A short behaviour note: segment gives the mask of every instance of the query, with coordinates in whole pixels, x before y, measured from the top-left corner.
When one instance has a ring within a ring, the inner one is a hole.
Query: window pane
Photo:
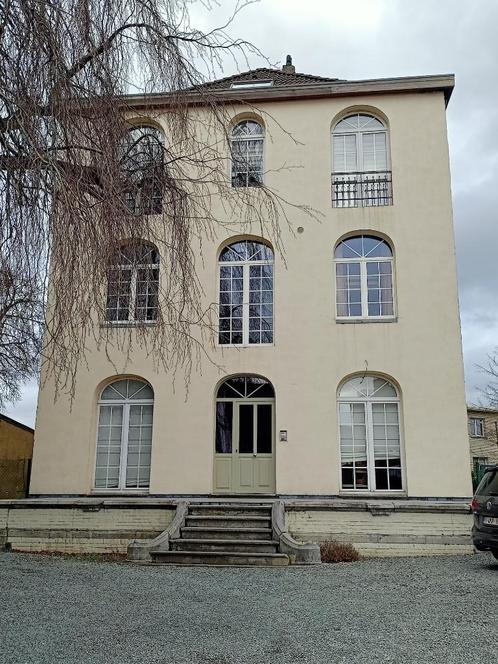
[[[95,486],[98,488],[117,488],[118,486],[121,451],[122,424],[123,406],[119,405],[101,405],[99,409],[99,421],[97,437],[97,454],[95,480]]]
[[[333,140],[333,154],[334,172],[338,173],[356,171],[358,170],[357,156],[356,137],[354,134],[345,134],[343,135],[334,135]]]
[[[218,402],[216,405],[216,453],[221,454],[230,454],[232,451],[232,432],[233,410],[233,402]]]
[[[126,476],[126,487],[131,488],[147,488],[149,485],[152,436],[152,429],[153,407],[152,405],[130,405],[129,412],[128,449]]]
[[[257,453],[271,453],[272,449],[272,406],[269,404],[257,404]]]
[[[254,443],[254,433],[253,410],[254,406],[251,404],[241,404],[239,407],[239,453],[243,454],[246,453],[253,453]]]

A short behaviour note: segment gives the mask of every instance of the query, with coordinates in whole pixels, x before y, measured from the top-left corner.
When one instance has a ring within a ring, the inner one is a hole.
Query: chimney
[[[286,60],[286,64],[282,67],[282,71],[286,73],[293,74],[296,72],[295,67],[292,63],[292,59],[291,55],[287,55]]]

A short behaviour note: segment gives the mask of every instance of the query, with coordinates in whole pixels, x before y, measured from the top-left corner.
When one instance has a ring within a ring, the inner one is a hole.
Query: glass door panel
[[[216,407],[216,445],[215,450],[217,454],[232,454],[233,422],[233,402],[217,402]]]
[[[239,454],[253,454],[254,450],[254,404],[241,404],[239,406],[239,448],[238,450]]]
[[[272,434],[273,430],[272,413],[272,404],[257,404],[257,453],[262,454],[271,454],[272,450]]]

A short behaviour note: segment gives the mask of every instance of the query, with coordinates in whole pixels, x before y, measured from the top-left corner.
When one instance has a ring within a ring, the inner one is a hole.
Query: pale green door
[[[216,436],[214,482],[215,492],[251,494],[275,492],[274,425],[274,400],[256,399],[226,399],[216,401]]]

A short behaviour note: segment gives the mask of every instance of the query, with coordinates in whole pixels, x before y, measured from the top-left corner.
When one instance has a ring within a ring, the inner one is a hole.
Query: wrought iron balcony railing
[[[332,207],[358,207],[381,206],[392,205],[392,176],[391,171],[368,171],[366,172],[358,172],[336,173],[332,173]]]

